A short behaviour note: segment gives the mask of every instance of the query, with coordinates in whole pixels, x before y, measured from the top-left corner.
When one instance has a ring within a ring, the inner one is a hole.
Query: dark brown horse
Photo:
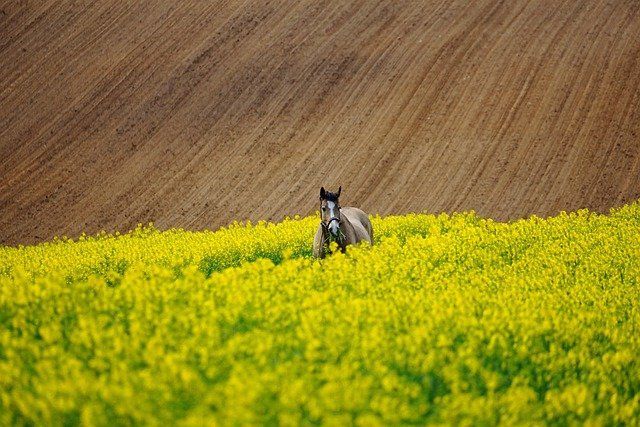
[[[327,253],[331,253],[329,247],[331,242],[335,242],[343,253],[346,249],[346,245],[355,244],[364,241],[373,244],[373,231],[371,223],[368,216],[360,209],[352,207],[341,207],[339,201],[341,190],[341,186],[336,194],[326,191],[323,186],[320,190],[321,216],[321,221],[314,239],[313,252],[314,257],[319,258],[324,258]]]

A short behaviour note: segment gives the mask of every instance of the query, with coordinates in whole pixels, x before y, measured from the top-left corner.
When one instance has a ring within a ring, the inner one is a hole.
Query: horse
[[[313,250],[313,256],[316,258],[324,258],[327,253],[331,253],[330,246],[331,242],[336,242],[341,251],[345,253],[347,245],[354,244],[364,241],[366,241],[373,245],[373,229],[369,217],[362,210],[352,207],[341,207],[339,201],[341,190],[341,185],[336,193],[328,192],[321,186],[320,193],[320,212],[321,220],[314,239]]]

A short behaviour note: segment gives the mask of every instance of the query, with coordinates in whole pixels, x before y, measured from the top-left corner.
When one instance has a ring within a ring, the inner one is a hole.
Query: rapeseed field
[[[468,213],[438,216],[421,214],[372,218],[377,242],[373,247],[354,247],[321,261],[311,259],[311,245],[318,218],[290,219],[278,224],[236,224],[216,232],[162,231],[142,226],[129,233],[58,240],[30,247],[0,247],[0,424],[5,425],[262,425],[394,425],[431,423],[449,425],[638,425],[640,414],[640,204],[634,203],[602,216],[585,210],[546,219],[534,218],[503,224]]]

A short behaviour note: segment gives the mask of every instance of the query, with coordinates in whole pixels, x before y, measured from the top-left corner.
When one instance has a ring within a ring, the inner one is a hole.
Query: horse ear
[[[339,197],[341,193],[341,187],[340,185],[337,195]]]
[[[324,199],[326,194],[324,187],[321,187],[320,192],[320,199]]]

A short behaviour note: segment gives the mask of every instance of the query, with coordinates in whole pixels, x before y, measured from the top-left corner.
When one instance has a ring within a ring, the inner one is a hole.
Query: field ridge
[[[391,3],[384,1],[317,2],[154,1],[149,2],[0,1],[0,244],[27,244],[104,229],[123,231],[152,220],[159,228],[211,229],[242,219],[279,221],[286,215],[308,215],[316,209],[318,188],[343,186],[345,202],[379,215],[428,209],[432,213],[475,210],[481,215],[501,220],[587,208],[602,212],[640,198],[640,16],[636,0],[573,2],[537,1],[439,1]]]

